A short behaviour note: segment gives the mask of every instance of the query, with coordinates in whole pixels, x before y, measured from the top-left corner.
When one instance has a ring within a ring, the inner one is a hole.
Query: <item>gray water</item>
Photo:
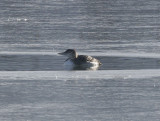
[[[0,108],[0,120],[3,121],[159,121],[160,117],[160,53],[160,2],[157,0],[67,0],[30,0],[26,1],[18,0],[11,1],[7,0],[0,1]],[[68,70],[63,65],[66,58],[57,54],[64,51],[69,48],[74,48],[80,54],[90,55],[100,60],[103,65],[96,70]]]

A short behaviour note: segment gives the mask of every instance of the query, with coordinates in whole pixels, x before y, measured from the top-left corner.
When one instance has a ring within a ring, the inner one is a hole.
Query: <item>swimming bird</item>
[[[78,53],[73,49],[67,49],[65,52],[59,53],[58,54],[67,56],[69,58],[65,61],[64,65],[69,65],[81,67],[99,67],[101,64],[101,62],[97,59],[93,57],[85,55],[78,55]]]

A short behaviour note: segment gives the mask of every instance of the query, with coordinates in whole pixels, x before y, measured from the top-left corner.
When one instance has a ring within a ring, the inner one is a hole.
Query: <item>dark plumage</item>
[[[85,55],[78,55],[78,53],[73,49],[69,49],[64,52],[60,53],[59,54],[67,56],[69,58],[65,61],[68,62],[66,61],[70,61],[75,65],[81,66],[82,65],[90,64],[90,66],[94,66],[97,65],[95,66],[101,65],[100,61],[97,59],[93,57]]]
[[[93,57],[85,55],[78,55],[78,57],[73,59],[72,59],[75,64],[78,65],[85,64],[83,63],[90,62],[98,62],[99,64],[100,65],[101,65],[100,61]]]

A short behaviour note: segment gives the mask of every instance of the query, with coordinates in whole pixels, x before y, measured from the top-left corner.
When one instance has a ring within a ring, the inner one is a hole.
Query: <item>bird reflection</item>
[[[64,69],[67,70],[92,70],[90,71],[94,70],[92,71],[97,70],[99,69],[99,66],[95,66],[89,67],[85,66],[87,67],[83,66],[68,66],[64,65]]]

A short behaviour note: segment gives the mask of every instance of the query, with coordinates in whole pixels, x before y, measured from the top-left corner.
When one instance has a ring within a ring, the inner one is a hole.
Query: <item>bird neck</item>
[[[76,51],[70,58],[69,56],[69,59],[73,59],[78,58],[78,55]]]
[[[78,54],[79,53],[75,52],[75,58],[78,58]]]

